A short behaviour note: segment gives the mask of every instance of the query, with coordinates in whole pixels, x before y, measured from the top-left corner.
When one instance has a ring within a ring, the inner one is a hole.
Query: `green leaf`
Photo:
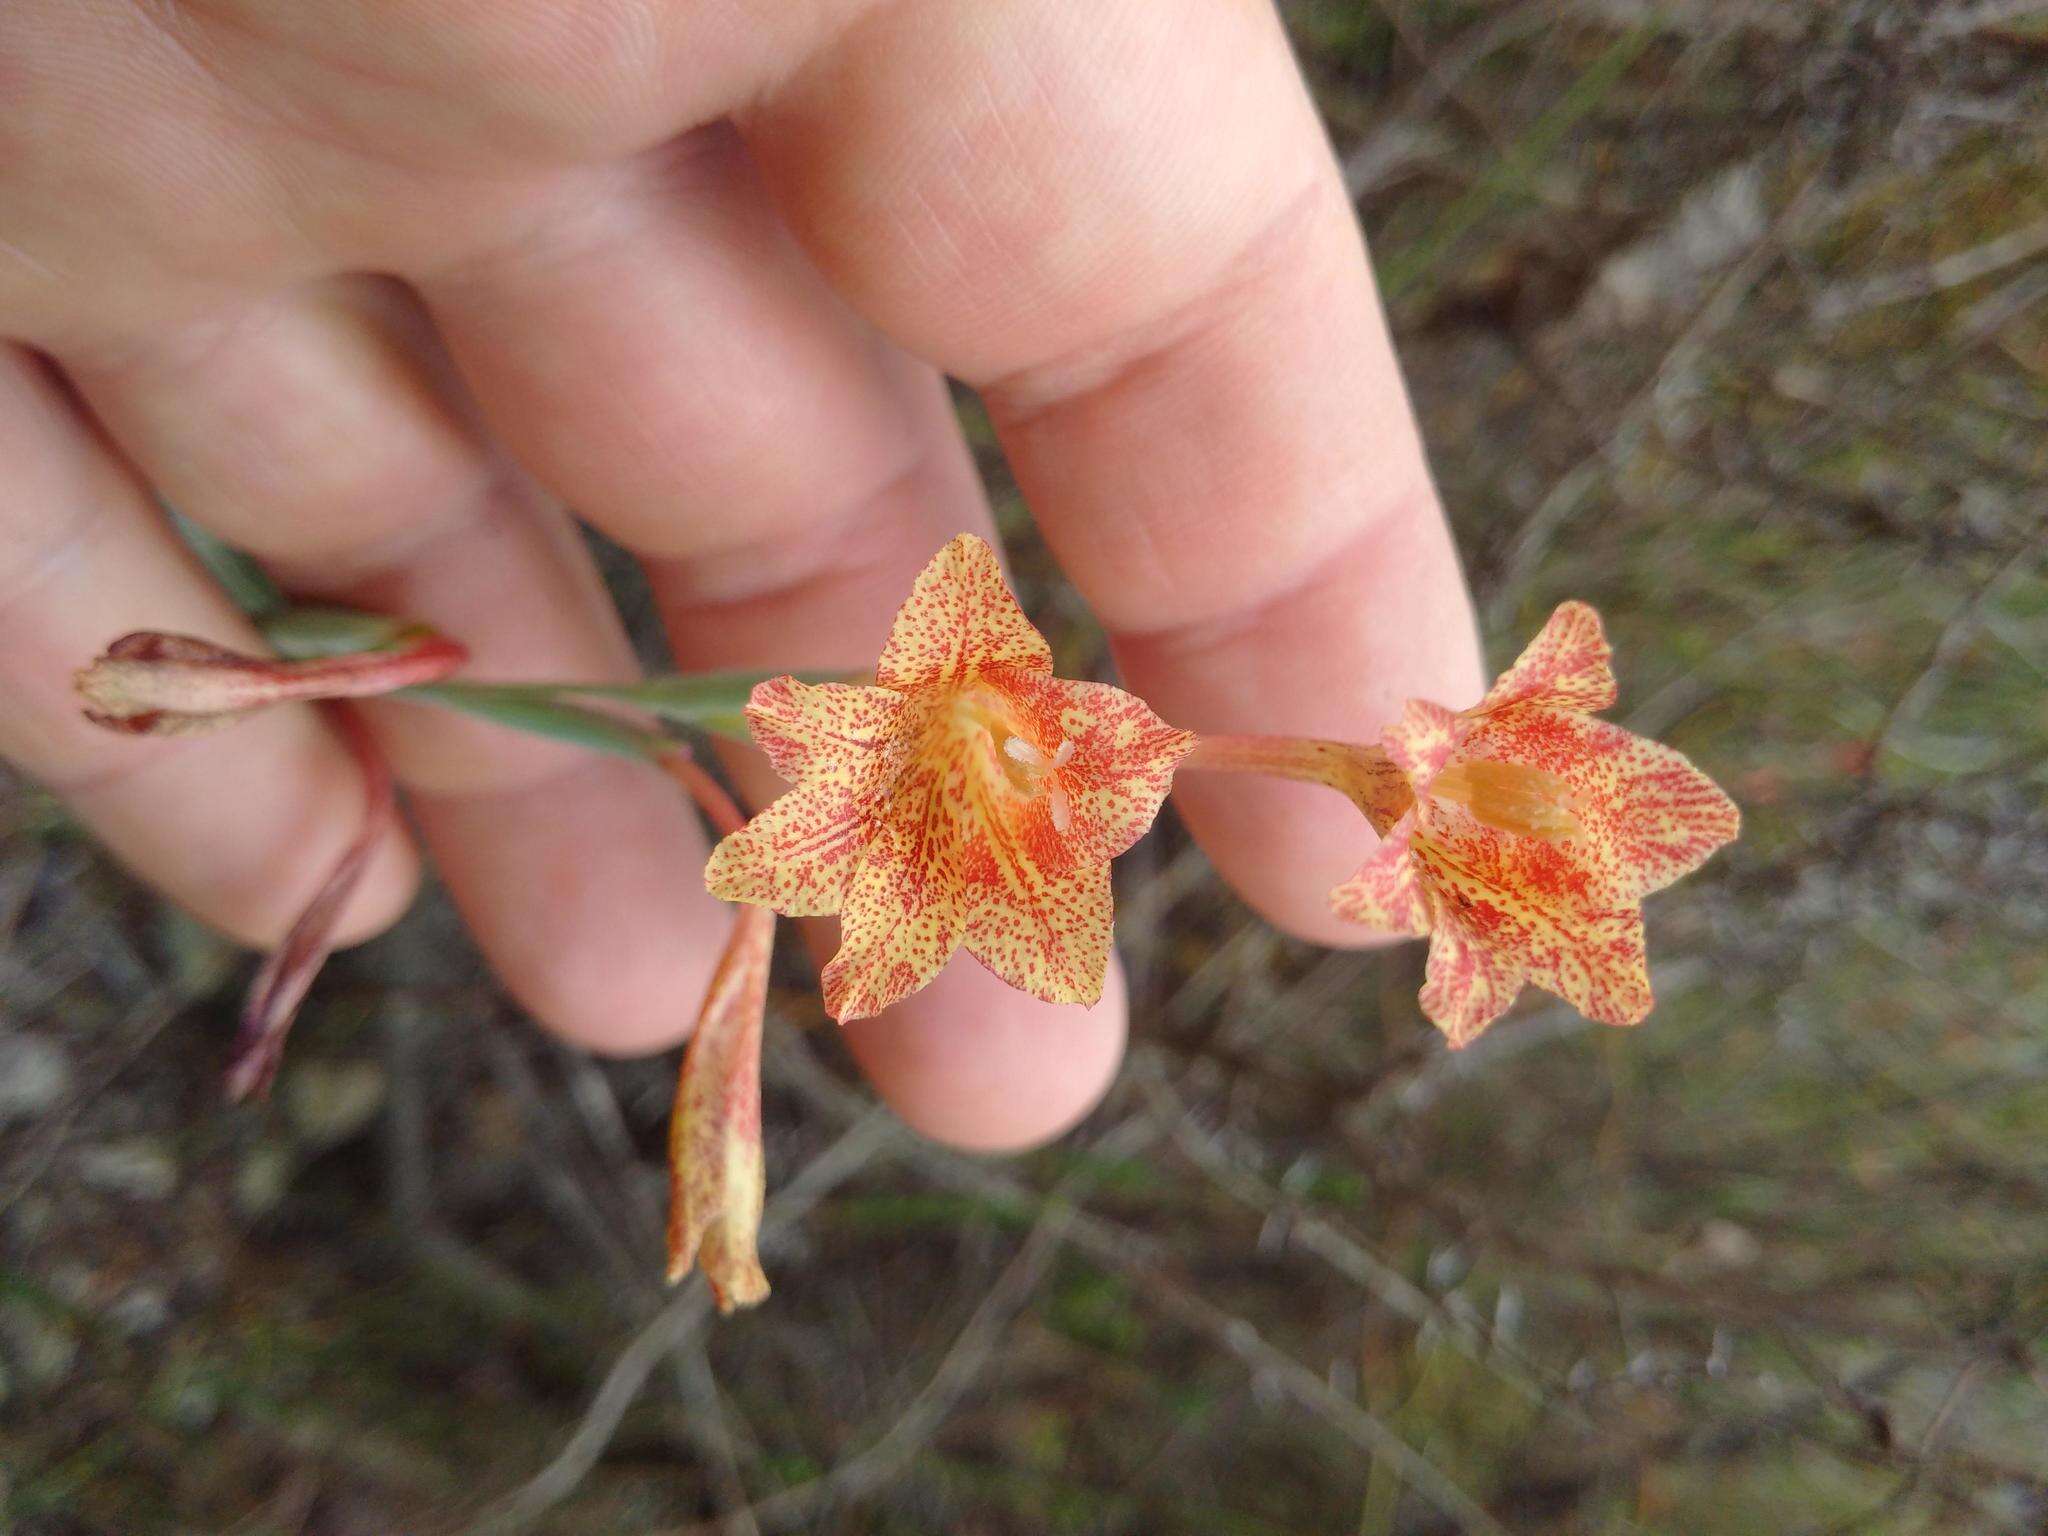
[[[390,648],[418,626],[387,616],[339,608],[293,607],[261,621],[262,633],[280,656],[293,660],[317,659]]]
[[[785,674],[780,671],[749,671],[663,675],[633,684],[609,686],[564,685],[562,691],[628,703],[661,719],[741,740],[750,739],[744,711],[753,690],[760,683]],[[811,683],[844,682],[845,674],[823,673],[796,673],[797,680]]]
[[[576,698],[616,702],[673,724],[742,741],[751,739],[743,711],[755,686],[783,672],[751,670],[660,676],[624,685],[558,682],[472,684],[453,682],[406,690],[406,695],[429,700],[519,729],[630,756],[645,757],[660,738],[600,712],[578,707]],[[401,643],[416,627],[407,620],[340,608],[292,607],[263,619],[262,628],[271,645],[286,659],[310,659],[383,649]],[[795,673],[804,682],[846,681],[845,673]]]
[[[241,610],[259,621],[286,608],[288,600],[256,561],[166,504],[179,535]]]
[[[662,736],[600,712],[563,701],[550,692],[521,685],[497,685],[442,682],[405,689],[398,696],[431,702],[511,728],[627,758],[650,761],[672,745]]]

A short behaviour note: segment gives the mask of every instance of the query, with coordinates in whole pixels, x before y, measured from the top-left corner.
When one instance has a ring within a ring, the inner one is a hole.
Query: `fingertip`
[[[1414,697],[1462,707],[1484,690],[1480,651],[1458,567],[1440,516],[1432,503],[1417,503],[1315,570],[1286,600],[1260,609],[1256,625],[1123,637],[1116,648],[1126,677],[1166,718],[1199,730],[1294,735],[1373,743]],[[1293,937],[1338,948],[1376,948],[1384,937],[1338,917],[1329,909],[1329,892],[1352,875],[1379,843],[1365,816],[1341,794],[1319,785],[1184,770],[1175,777],[1175,807],[1228,882],[1260,915]]]
[[[1330,891],[1350,877],[1378,844],[1364,817],[1347,800],[1319,786],[1198,773],[1182,774],[1173,791],[1177,811],[1201,832],[1206,846],[1227,851],[1232,888],[1262,919],[1292,937],[1325,947],[1371,950],[1390,942],[1387,936],[1344,919],[1330,909]]]
[[[731,920],[727,909],[704,890],[702,872],[707,849],[693,813],[668,781],[641,764],[618,758],[588,758],[537,783],[489,790],[413,797],[420,823],[438,867],[480,946],[510,993],[554,1035],[605,1056],[636,1056],[667,1049],[689,1035]]]
[[[925,1137],[967,1152],[1013,1153],[1044,1145],[1073,1127],[1102,1100],[1124,1055],[1128,1012],[1123,971],[1112,956],[1101,1000],[1089,1007],[1046,1003],[1014,990],[962,951],[927,988],[875,1017],[843,1026],[846,1043],[876,1088],[908,1125]]]
[[[1413,936],[1391,934],[1342,919],[1326,909],[1313,921],[1285,922],[1269,917],[1274,926],[1293,938],[1323,947],[1351,952],[1367,953],[1389,948]]]
[[[183,738],[123,740],[134,759],[99,780],[59,786],[75,811],[125,863],[200,920],[237,944],[264,951],[278,947],[363,833],[363,769],[341,750],[307,708],[281,709],[215,734]],[[387,928],[404,912],[418,889],[419,853],[404,826],[388,825],[342,912],[334,937],[337,946],[362,942]]]

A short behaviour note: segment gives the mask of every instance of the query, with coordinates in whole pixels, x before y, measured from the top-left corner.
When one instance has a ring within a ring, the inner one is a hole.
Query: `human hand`
[[[221,736],[142,741],[104,736],[77,718],[69,676],[115,632],[148,628],[254,643],[152,506],[150,489],[265,563],[294,595],[407,614],[466,642],[476,677],[622,680],[634,664],[563,504],[641,557],[681,666],[831,669],[870,664],[909,579],[947,537],[990,521],[939,372],[979,388],[1049,544],[1109,630],[1128,682],[1176,725],[1371,738],[1408,695],[1466,701],[1481,687],[1471,619],[1344,192],[1277,21],[1263,0],[768,3],[764,0],[349,0],[287,8],[252,0],[11,0],[0,29],[0,752],[55,787],[141,875],[238,938],[274,942],[351,834],[360,801],[349,757],[310,711],[275,711]],[[658,1049],[686,1029],[728,916],[703,890],[704,840],[674,789],[644,769],[396,702],[365,708],[440,873],[508,988],[561,1034],[605,1051]],[[1121,987],[1090,1011],[1039,1004],[959,958],[935,986],[846,1034],[874,1082],[912,1125],[963,1146],[1017,1147],[1064,1129],[1108,1082],[1124,1039]],[[1307,787],[1197,778],[1176,798],[1218,868],[1273,922],[1321,942],[1357,942],[1323,904],[1370,837],[1349,805]],[[389,922],[412,893],[416,855],[394,834],[358,890],[345,930],[358,938]],[[758,760],[738,767],[757,799],[779,787]]]

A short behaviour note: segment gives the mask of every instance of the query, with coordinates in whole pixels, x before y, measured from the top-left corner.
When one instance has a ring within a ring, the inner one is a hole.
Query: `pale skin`
[[[8,0],[0,15],[0,753],[56,790],[141,877],[238,940],[275,942],[354,830],[357,770],[311,709],[281,710],[219,735],[146,741],[95,732],[68,696],[70,673],[118,633],[148,627],[249,644],[246,626],[175,542],[156,495],[262,559],[293,594],[414,615],[467,642],[481,678],[628,678],[634,662],[563,507],[572,507],[644,561],[681,668],[866,668],[914,574],[947,538],[992,524],[940,376],[980,389],[1045,539],[1110,633],[1124,682],[1182,727],[1373,739],[1410,695],[1465,706],[1483,686],[1472,618],[1345,193],[1278,22],[1265,0]],[[670,782],[652,772],[399,702],[364,711],[402,784],[417,834],[509,990],[560,1035],[608,1053],[660,1050],[686,1031],[730,916],[703,891],[704,836]],[[1055,1008],[1010,991],[962,954],[930,989],[846,1035],[888,1102],[924,1133],[971,1148],[1020,1148],[1061,1132],[1098,1099],[1121,1056],[1127,1020],[1118,976],[1095,1009]],[[1348,803],[1314,787],[1188,774],[1174,800],[1220,872],[1270,921],[1320,943],[1360,942],[1326,907],[1372,838]],[[394,833],[353,901],[346,932],[364,938],[401,913],[419,878],[413,838]],[[735,767],[757,802],[779,787],[758,759]]]

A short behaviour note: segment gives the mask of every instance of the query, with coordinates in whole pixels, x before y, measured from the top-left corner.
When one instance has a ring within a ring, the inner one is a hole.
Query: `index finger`
[[[1471,607],[1427,469],[1351,206],[1277,19],[1263,0],[1122,0],[1083,7],[1047,0],[970,7],[919,0],[872,11],[743,122],[791,222],[839,289],[900,342],[982,390],[1019,482],[1062,563],[1108,628],[1129,684],[1174,722],[1197,730],[1285,732],[1371,741],[1410,695],[1461,705],[1481,692]],[[1352,870],[1373,837],[1351,806],[1310,787],[1188,777],[1176,794],[1194,833],[1237,888],[1279,926],[1328,943],[1360,937],[1328,913],[1325,893]]]

